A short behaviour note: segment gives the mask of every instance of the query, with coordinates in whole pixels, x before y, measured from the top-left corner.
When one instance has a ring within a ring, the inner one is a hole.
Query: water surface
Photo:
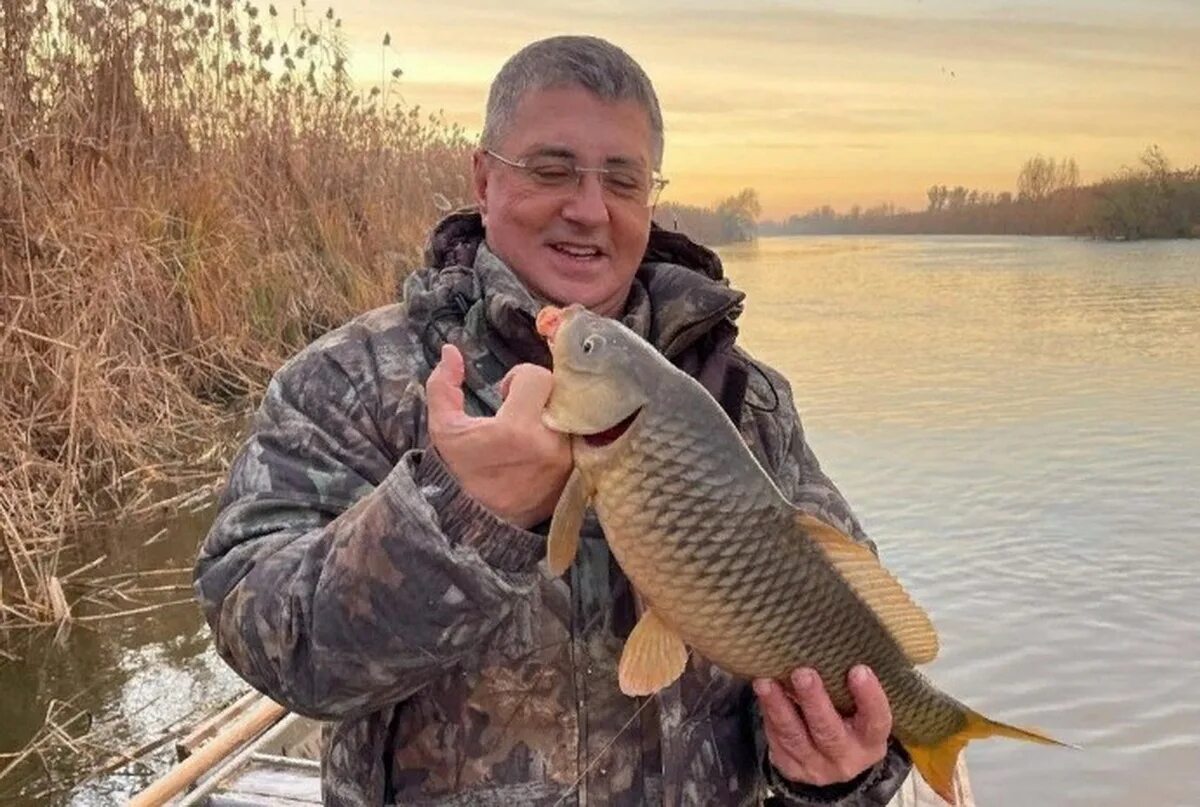
[[[976,237],[811,237],[769,239],[720,251],[734,285],[748,292],[742,342],[790,378],[811,444],[892,567],[936,622],[944,649],[927,671],[944,688],[992,717],[1039,726],[1086,749],[1075,753],[999,739],[972,744],[967,755],[978,800],[986,807],[1200,805],[1200,534],[1200,242],[1109,244],[1063,239]]]

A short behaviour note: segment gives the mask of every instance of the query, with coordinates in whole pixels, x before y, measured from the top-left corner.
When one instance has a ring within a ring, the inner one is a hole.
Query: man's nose
[[[578,186],[567,199],[562,209],[563,218],[588,226],[597,226],[609,222],[609,213],[600,176],[596,174],[589,173],[583,175]]]

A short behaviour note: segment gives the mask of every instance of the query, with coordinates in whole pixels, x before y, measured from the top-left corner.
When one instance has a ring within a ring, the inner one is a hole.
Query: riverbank
[[[1057,161],[1039,156],[1028,160],[1017,179],[1017,192],[994,192],[935,184],[927,190],[929,208],[919,211],[901,210],[888,203],[865,209],[857,206],[841,214],[828,205],[783,220],[760,222],[761,235],[1006,235],[1077,236],[1110,241],[1200,238],[1200,165],[1185,169],[1174,168],[1163,151],[1154,146],[1145,149],[1135,165],[1090,185],[1078,185],[1078,168],[1073,160]]]

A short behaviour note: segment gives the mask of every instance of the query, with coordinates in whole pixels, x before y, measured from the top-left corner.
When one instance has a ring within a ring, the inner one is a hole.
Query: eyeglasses
[[[668,183],[667,179],[634,166],[590,168],[578,166],[573,160],[567,157],[551,155],[539,155],[520,161],[509,159],[485,147],[483,152],[508,166],[522,171],[535,186],[551,191],[575,192],[581,185],[585,174],[596,174],[605,193],[615,199],[645,207],[654,207],[662,190]]]

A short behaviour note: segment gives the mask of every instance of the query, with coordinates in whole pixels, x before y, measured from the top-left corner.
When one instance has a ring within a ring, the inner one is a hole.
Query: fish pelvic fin
[[[558,500],[552,518],[547,541],[547,563],[550,573],[556,577],[562,575],[570,566],[577,554],[583,518],[590,498],[587,488],[580,471],[576,468],[572,472]]]
[[[660,620],[652,610],[645,610],[631,633],[623,649],[618,671],[618,680],[621,691],[626,695],[637,696],[650,695],[671,684],[681,675],[687,663],[688,651],[684,643],[677,633]]]
[[[957,789],[954,777],[960,753],[970,740],[994,737],[1004,737],[1049,745],[1078,748],[1070,744],[1062,742],[1034,729],[1018,727],[992,720],[974,711],[967,710],[965,726],[957,732],[944,738],[934,745],[921,745],[902,742],[915,767],[927,784],[944,800],[951,805],[957,805]]]
[[[927,663],[936,658],[939,648],[938,634],[926,612],[915,603],[896,578],[884,567],[869,547],[854,540],[829,524],[807,513],[797,511],[796,522],[801,531],[819,547],[844,580],[874,613],[900,647],[909,662],[915,665]]]

